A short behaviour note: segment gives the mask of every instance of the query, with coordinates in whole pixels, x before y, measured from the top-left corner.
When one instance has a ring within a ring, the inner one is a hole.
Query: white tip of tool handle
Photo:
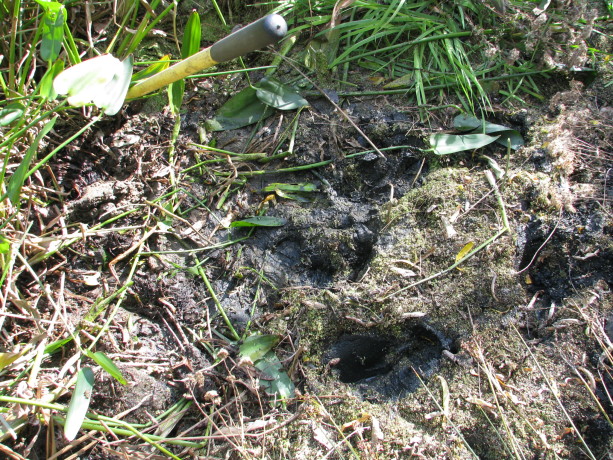
[[[287,34],[287,24],[283,17],[277,14],[271,14],[260,19],[240,29],[211,46],[210,51],[211,58],[217,62],[224,62],[276,43]]]
[[[263,18],[262,18],[264,27],[271,38],[276,38],[275,43],[281,39],[286,35],[287,31],[287,24],[285,20],[281,15],[277,14],[271,14]]]

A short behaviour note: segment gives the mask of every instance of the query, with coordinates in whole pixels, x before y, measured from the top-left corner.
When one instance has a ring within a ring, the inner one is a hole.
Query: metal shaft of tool
[[[128,92],[126,99],[136,98],[161,88],[219,63],[231,60],[248,53],[278,42],[287,32],[287,25],[283,17],[277,14],[270,14],[240,29],[209,47],[146,79],[132,87]]]

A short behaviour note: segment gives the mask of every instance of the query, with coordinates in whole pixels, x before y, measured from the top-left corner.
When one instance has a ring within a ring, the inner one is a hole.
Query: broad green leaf
[[[5,352],[7,353],[0,353],[0,370],[1,370],[10,365],[15,361],[22,355],[19,353]]]
[[[201,38],[200,17],[196,11],[192,11],[185,28],[181,48],[181,54],[183,60],[199,51]],[[169,106],[173,114],[178,114],[180,110],[184,97],[185,91],[185,80],[181,79],[168,85]]]
[[[10,251],[10,242],[5,238],[1,236],[0,237],[0,254],[8,254]]]
[[[45,13],[52,15],[57,15],[61,11],[65,9],[63,4],[61,3],[49,0],[35,0],[43,9]]]
[[[501,125],[488,122],[469,115],[457,115],[454,120],[454,127],[460,130],[468,131],[472,130],[472,133],[477,134],[496,134],[500,137],[495,141],[506,147],[509,141],[512,149],[516,150],[525,144],[523,138],[519,132],[508,127]]]
[[[256,86],[256,94],[259,100],[270,106],[280,110],[291,110],[309,105],[307,101],[303,98],[300,95],[296,90],[289,86],[282,83],[278,80],[272,77],[264,77]]]
[[[265,216],[255,216],[253,217],[247,218],[239,221],[235,221],[230,224],[230,227],[256,227],[260,226],[265,227],[277,227],[282,226],[286,224],[286,220],[281,218]]]
[[[196,53],[200,50],[201,34],[201,24],[200,17],[197,11],[193,10],[190,16],[184,30],[183,40],[181,50],[182,60]]]
[[[454,117],[454,128],[465,131],[470,130],[478,129],[482,130],[486,135],[492,132],[508,130],[509,128],[504,126],[491,123],[489,123],[481,119],[468,115],[462,114]],[[489,128],[491,131],[486,130]]]
[[[259,361],[255,362],[255,367],[262,372],[263,376],[260,380],[260,384],[269,395],[277,396],[284,400],[293,397],[295,389],[294,385],[275,353],[269,350]]]
[[[185,90],[185,81],[182,79],[172,83],[168,85],[168,92],[169,106],[173,114],[178,114],[183,101]]]
[[[86,60],[63,71],[54,80],[54,89],[59,94],[68,95],[68,103],[74,106],[80,106],[93,102],[97,107],[102,108],[107,115],[114,115],[121,109],[130,83],[132,72],[132,56],[128,57],[124,61],[120,61],[109,54]]]
[[[58,115],[57,115],[52,119],[43,127],[29,147],[22,161],[10,179],[7,189],[7,194],[11,202],[14,206],[18,206],[20,199],[21,190],[30,166],[30,164],[37,151],[40,142],[53,127],[57,119]]]
[[[170,55],[164,55],[159,61],[136,73],[132,77],[132,82],[145,79],[150,77],[168,68],[170,63]]]
[[[315,184],[309,183],[290,184],[282,183],[272,183],[262,189],[263,192],[274,192],[278,191],[291,192],[315,192],[320,191]]]
[[[510,146],[511,149],[516,150],[523,146],[524,142],[523,138],[520,133],[514,130],[509,130],[505,131],[501,131],[496,133],[500,137],[495,141],[505,147]]]
[[[111,359],[102,352],[97,352],[93,353],[89,352],[86,355],[92,359],[114,378],[123,385],[127,384],[126,380],[123,376],[120,370]]]
[[[273,113],[272,109],[267,105],[258,99],[255,88],[247,87],[228,100],[217,112],[216,116],[212,119],[206,121],[205,126],[208,131],[217,131],[237,129],[255,123],[268,117]]]
[[[79,431],[84,420],[89,407],[90,402],[95,379],[93,371],[88,367],[84,367],[77,373],[77,380],[67,412],[64,428],[64,436],[68,442],[74,440]]]
[[[20,103],[16,102],[12,102],[0,109],[0,126],[6,126],[10,124],[24,115],[25,107]]]
[[[255,334],[246,338],[240,347],[239,352],[242,357],[248,357],[254,363],[263,357],[268,352],[279,343],[280,337],[276,335],[263,335]]]
[[[431,147],[435,154],[440,155],[445,155],[463,151],[476,149],[490,144],[498,139],[499,136],[492,136],[485,134],[470,134],[464,135],[442,134],[433,134],[430,138]]]
[[[294,396],[294,386],[276,355],[272,350],[280,342],[280,337],[276,335],[263,335],[256,334],[247,337],[239,349],[241,357],[248,357],[254,364],[256,368],[262,372],[263,377],[259,382],[269,395],[279,396],[283,400]]]
[[[64,70],[64,60],[58,59],[53,65],[48,68],[45,74],[42,78],[38,88],[39,89],[39,93],[45,100],[49,101],[53,101],[57,98],[57,93],[53,87],[53,81],[56,76]]]
[[[42,31],[42,38],[40,52],[42,59],[48,62],[57,59],[62,46],[64,35],[65,11],[60,11],[54,18],[46,14],[43,16]]]
[[[41,0],[36,0],[39,5],[43,8],[45,12],[41,21],[42,32],[41,49],[40,47],[41,58],[46,61],[53,61],[57,58],[61,49],[64,36],[64,27],[66,19],[66,11],[64,5],[58,2]]]

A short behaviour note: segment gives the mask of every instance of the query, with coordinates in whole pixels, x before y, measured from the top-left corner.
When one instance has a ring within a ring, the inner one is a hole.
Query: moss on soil
[[[600,453],[613,442],[591,441],[591,436],[599,437],[596,420],[603,420],[595,400],[575,369],[587,364],[585,350],[598,350],[595,340],[600,336],[586,318],[597,315],[600,323],[612,305],[603,299],[588,301],[590,290],[583,290],[558,305],[535,295],[528,272],[519,273],[518,235],[534,219],[550,223],[558,221],[561,209],[570,206],[568,192],[561,186],[570,171],[557,168],[554,175],[532,170],[524,164],[542,140],[539,135],[520,155],[512,155],[506,177],[498,181],[512,229],[454,271],[397,295],[389,295],[416,280],[442,271],[454,263],[457,253],[469,242],[479,245],[501,229],[501,210],[482,172],[484,168],[440,167],[428,172],[423,184],[394,203],[388,203],[382,213],[386,224],[368,273],[357,283],[337,283],[331,291],[314,291],[288,296],[297,316],[289,328],[301,331],[307,395],[335,395],[334,403],[322,402],[335,425],[343,425],[367,413],[379,421],[386,436],[377,453],[382,456],[409,453],[450,458],[472,458],[468,446],[481,458],[510,458],[522,452],[539,452],[545,457],[572,458],[581,448],[579,434]],[[423,312],[425,321],[455,340],[453,352],[462,365],[444,359],[437,378],[426,382],[429,392],[422,388],[397,400],[373,403],[360,399],[351,385],[340,383],[323,359],[327,347],[342,334],[355,332],[400,334],[408,313]],[[323,453],[318,442],[305,443],[300,434],[301,443],[289,451],[304,458]],[[441,379],[449,386],[448,416],[434,415],[439,409],[434,401],[442,402]],[[417,276],[407,278],[391,268],[411,268]],[[603,251],[611,245],[605,235],[595,237]],[[451,220],[455,235],[447,235],[442,219]],[[367,430],[373,430],[367,417],[360,424]],[[555,163],[561,154],[548,150]],[[347,317],[359,317],[361,325]],[[373,445],[367,440],[354,445]],[[550,311],[547,319],[539,310]]]

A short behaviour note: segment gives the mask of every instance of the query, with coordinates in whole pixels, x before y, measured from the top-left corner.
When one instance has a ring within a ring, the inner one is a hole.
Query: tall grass
[[[339,82],[347,82],[349,69],[362,68],[368,70],[384,84],[380,92],[407,92],[421,108],[440,103],[450,91],[460,99],[465,110],[469,112],[488,107],[490,95],[497,93],[510,102],[523,102],[522,94],[541,98],[534,78],[547,73],[536,65],[529,52],[512,60],[506,55],[522,48],[525,36],[514,21],[535,5],[529,2],[521,2],[502,8],[497,2],[424,0],[420,1],[395,0],[388,2],[361,0],[339,2],[330,0],[284,0],[270,3],[282,14],[287,14],[293,27],[291,34],[309,34],[313,43],[323,44],[327,54],[327,68]]]
[[[65,274],[60,275],[60,285],[48,278],[63,258],[62,252],[85,236],[107,231],[114,221],[108,220],[78,236],[60,214],[53,220],[49,210],[62,208],[65,195],[50,169],[42,175],[50,162],[61,150],[93,126],[100,119],[91,109],[85,108],[76,118],[75,128],[64,127],[59,135],[57,120],[69,110],[65,103],[57,102],[52,81],[63,69],[86,58],[113,51],[126,55],[136,50],[150,29],[168,16],[173,6],[161,8],[156,0],[144,12],[140,3],[133,1],[122,3],[123,11],[114,11],[111,3],[61,3],[49,1],[11,0],[0,4],[0,126],[0,265],[1,269],[0,328],[3,332],[0,359],[0,442],[17,437],[42,410],[72,413],[66,404],[57,404],[57,399],[71,390],[83,362],[92,359],[119,378],[113,363],[100,354],[86,349],[95,345],[99,336],[105,334],[130,285],[130,277],[105,299],[99,299],[110,317],[96,318],[101,324],[77,325],[66,311],[63,303]],[[60,351],[71,364],[60,371],[63,377],[56,382],[49,380],[48,362]],[[96,31],[91,15],[94,9],[106,21],[110,35],[104,35]],[[51,308],[50,316],[44,316],[38,309],[39,300]],[[48,411],[42,419],[52,434],[54,423]],[[22,458],[8,447],[2,445],[2,455]],[[130,435],[139,433],[134,428],[119,421],[114,427],[129,428]],[[48,454],[56,454],[54,437],[51,433]],[[79,419],[84,417],[87,409],[81,403]],[[139,261],[137,256],[132,262],[132,274]],[[85,31],[83,36],[72,35],[75,30]],[[77,433],[81,419],[70,430]],[[76,423],[67,418],[62,424]],[[14,410],[21,403],[23,411]]]

